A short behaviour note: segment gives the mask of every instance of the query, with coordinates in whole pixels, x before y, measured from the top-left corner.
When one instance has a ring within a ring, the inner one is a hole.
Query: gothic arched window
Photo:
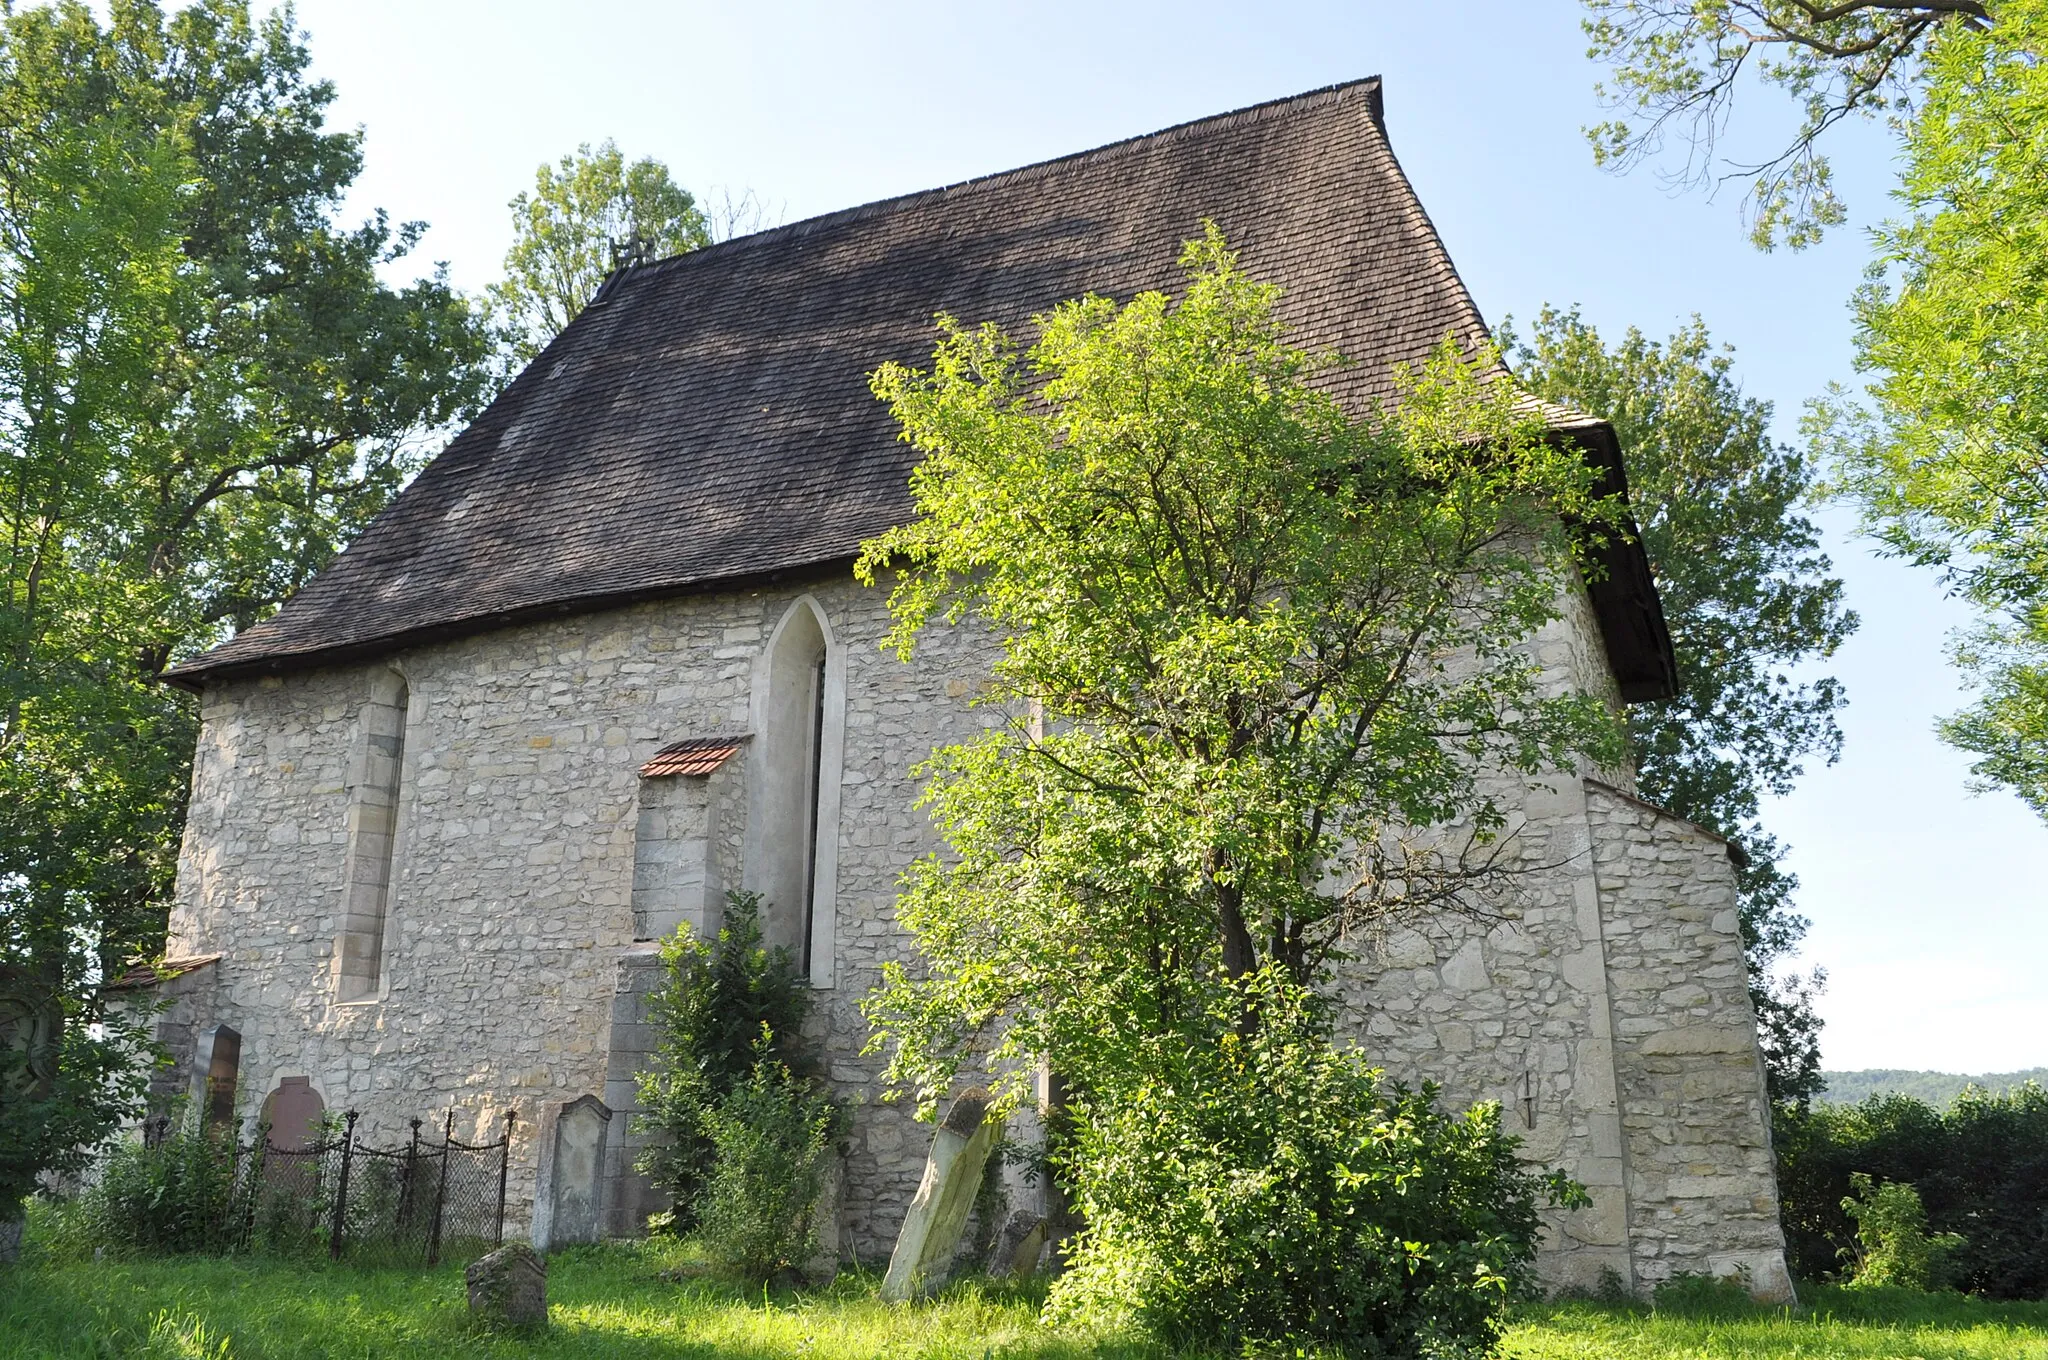
[[[790,946],[814,986],[830,986],[843,704],[843,668],[818,605],[806,595],[791,605],[773,633],[755,672],[755,749],[752,770],[746,883],[762,896],[764,933],[771,944]]]

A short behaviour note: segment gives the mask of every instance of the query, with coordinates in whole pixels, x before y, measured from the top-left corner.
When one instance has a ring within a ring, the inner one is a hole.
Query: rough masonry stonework
[[[988,637],[970,628],[932,630],[909,665],[882,650],[886,592],[837,575],[777,588],[691,596],[404,651],[369,665],[226,683],[208,689],[173,928],[173,953],[222,955],[204,977],[207,1017],[179,1015],[185,1026],[230,1025],[240,1033],[244,1114],[288,1076],[306,1076],[331,1109],[358,1108],[369,1136],[399,1137],[408,1117],[456,1110],[457,1137],[489,1137],[507,1107],[520,1111],[512,1174],[513,1223],[529,1220],[542,1112],[590,1094],[620,1113],[603,1209],[612,1232],[632,1232],[660,1203],[632,1172],[632,1077],[653,1045],[643,998],[658,976],[657,928],[715,929],[719,886],[746,883],[749,751],[696,782],[643,780],[638,768],[658,748],[686,736],[749,733],[762,648],[793,607],[819,609],[844,669],[831,958],[812,972],[820,1000],[807,1037],[855,1113],[843,1169],[839,1240],[861,1257],[885,1257],[923,1167],[931,1132],[881,1095],[857,1002],[908,945],[892,914],[898,875],[938,843],[914,800],[913,765],[999,716],[969,704],[993,656]],[[1605,1269],[1640,1287],[1684,1269],[1747,1269],[1761,1288],[1779,1289],[1783,1273],[1754,1027],[1743,977],[1728,846],[1605,785],[1562,776],[1515,790],[1523,875],[1496,915],[1413,923],[1358,947],[1345,975],[1346,1032],[1400,1077],[1440,1081],[1451,1103],[1498,1099],[1533,1159],[1565,1168],[1590,1188],[1593,1209],[1554,1216],[1542,1268],[1553,1283],[1595,1287]],[[344,1001],[332,960],[347,923],[348,763],[388,671],[402,675],[409,697],[379,991]],[[1600,640],[1581,604],[1530,644],[1551,685],[1602,689]]]

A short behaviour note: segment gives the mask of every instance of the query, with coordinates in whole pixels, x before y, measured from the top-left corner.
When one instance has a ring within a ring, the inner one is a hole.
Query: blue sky
[[[1600,116],[1572,0],[1444,5],[1265,3],[959,5],[522,3],[517,0],[301,0],[317,72],[338,84],[337,121],[367,129],[367,167],[351,207],[431,222],[422,251],[470,289],[492,280],[511,234],[505,200],[530,183],[535,164],[610,135],[632,156],[655,155],[696,191],[752,190],[787,220],[1016,166],[1235,107],[1373,73],[1381,75],[1392,142],[1488,320],[1531,317],[1545,301],[1576,305],[1606,333],[1634,325],[1660,337],[1695,311],[1735,350],[1746,390],[1776,403],[1781,437],[1792,440],[1800,404],[1831,381],[1853,380],[1846,301],[1866,261],[1862,226],[1885,211],[1893,150],[1882,128],[1850,128],[1834,148],[1853,223],[1812,252],[1759,254],[1746,243],[1733,189],[1716,200],[1670,190],[1648,169],[1620,179],[1595,170],[1578,129]],[[1831,666],[1850,694],[1845,756],[1767,810],[1804,883],[1800,905],[1814,921],[1806,956],[1828,969],[1826,1063],[1989,1072],[2048,1063],[2048,829],[2007,794],[1968,795],[1964,759],[1935,742],[1930,725],[1963,699],[1940,654],[1945,633],[1965,618],[1928,575],[1874,559],[1854,538],[1849,514],[1822,514],[1863,629]],[[1766,96],[1736,133],[1766,135],[1785,110]]]

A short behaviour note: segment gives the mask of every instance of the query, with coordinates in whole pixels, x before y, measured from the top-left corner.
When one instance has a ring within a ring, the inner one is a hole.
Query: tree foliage
[[[2041,1228],[2048,1215],[2048,1090],[2029,1082],[2002,1093],[1968,1090],[1945,1108],[1902,1094],[1877,1095],[1854,1105],[1815,1105],[1807,1115],[1782,1122],[1775,1136],[1790,1265],[1800,1278],[1818,1279],[1856,1263],[1862,1247],[1857,1219],[1843,1204],[1857,1189],[1855,1177],[1913,1186],[1924,1208],[1925,1226],[1935,1234],[1958,1233],[1964,1240],[1953,1248],[1951,1283],[1970,1292],[2006,1299],[2048,1298],[2048,1240]]]
[[[866,544],[856,571],[869,582],[895,564],[893,643],[907,656],[931,620],[971,618],[1001,636],[987,703],[1004,705],[1012,720],[930,758],[923,797],[957,859],[928,858],[910,871],[898,909],[931,973],[923,982],[896,968],[872,1010],[894,1049],[892,1074],[928,1106],[943,1096],[969,1035],[1004,1019],[998,1062],[1047,1056],[1084,1081],[1118,1071],[1127,1037],[1234,1019],[1239,1002],[1219,987],[1271,968],[1309,986],[1345,938],[1411,909],[1472,909],[1519,864],[1506,801],[1482,770],[1535,775],[1621,754],[1608,709],[1593,696],[1547,693],[1522,643],[1555,615],[1576,547],[1559,514],[1593,525],[1611,516],[1579,455],[1547,441],[1508,388],[1446,346],[1423,369],[1400,374],[1400,401],[1378,419],[1354,420],[1312,385],[1330,362],[1289,347],[1273,314],[1274,289],[1246,278],[1215,232],[1188,246],[1186,295],[1072,301],[1038,319],[1039,340],[1023,353],[998,331],[945,321],[932,372],[885,365],[873,383],[924,457],[912,477],[918,518]]]
[[[1771,403],[1744,396],[1733,375],[1732,353],[1717,350],[1697,317],[1660,344],[1631,329],[1611,348],[1577,312],[1545,309],[1522,342],[1505,332],[1519,378],[1533,392],[1608,419],[1626,451],[1631,504],[1673,639],[1681,688],[1674,698],[1631,705],[1626,718],[1644,796],[1743,844],[1749,862],[1738,871],[1743,934],[1774,1099],[1805,1101],[1820,1091],[1818,1029],[1810,994],[1818,979],[1780,979],[1777,970],[1804,934],[1807,922],[1791,910],[1798,879],[1779,867],[1785,849],[1760,823],[1760,798],[1788,794],[1808,760],[1834,761],[1842,741],[1837,716],[1846,699],[1834,678],[1803,673],[1832,654],[1858,624],[1804,508],[1816,493],[1817,471],[1807,454],[1771,440]]]
[[[0,920],[10,1042],[22,1041],[25,1100],[65,1102],[67,1065],[119,1066],[120,1054],[89,1055],[97,980],[160,948],[195,726],[190,703],[154,680],[168,663],[264,616],[330,558],[423,460],[426,440],[485,395],[487,339],[467,306],[438,275],[395,289],[378,276],[409,251],[423,228],[375,217],[351,229],[335,223],[339,203],[360,168],[359,135],[323,129],[332,87],[307,79],[308,56],[288,8],[254,22],[241,0],[204,0],[167,17],[153,5],[123,0],[103,26],[83,3],[17,10],[0,19]],[[0,1184],[0,1211],[13,1206],[22,1181]]]
[[[919,972],[891,965],[866,1005],[893,1084],[930,1111],[971,1063],[1007,1108],[1023,1100],[1042,1060],[1074,1091],[1078,1141],[1055,1151],[1055,1170],[1089,1209],[1074,1300],[1131,1307],[1167,1332],[1217,1321],[1233,1338],[1357,1341],[1375,1289],[1404,1347],[1423,1345],[1426,1321],[1475,1346],[1522,1249],[1520,1229],[1456,1219],[1460,1202],[1518,1224],[1533,1185],[1493,1176],[1503,1140],[1382,1087],[1360,1058],[1334,1050],[1321,985],[1336,954],[1403,913],[1500,911],[1525,863],[1512,808],[1523,781],[1622,758],[1620,730],[1604,701],[1549,685],[1525,646],[1559,612],[1582,546],[1613,518],[1580,454],[1544,438],[1489,355],[1463,356],[1448,340],[1423,367],[1396,372],[1397,396],[1372,415],[1348,414],[1322,387],[1341,361],[1292,348],[1274,316],[1276,290],[1246,277],[1214,227],[1185,249],[1185,292],[1069,302],[1036,319],[1033,345],[946,319],[930,372],[885,365],[872,381],[923,458],[912,477],[918,517],[866,544],[856,572],[868,583],[894,571],[892,643],[907,657],[935,620],[994,632],[1000,652],[980,702],[998,711],[984,737],[939,749],[919,772],[947,849],[906,874],[897,914],[917,942]],[[1278,1145],[1247,1124],[1236,1143],[1211,1145],[1226,1112],[1282,1103],[1313,1086],[1340,1103]],[[1418,1157],[1444,1190],[1404,1221],[1377,1199]],[[1300,1159],[1299,1180],[1255,1189],[1267,1153]],[[1348,1208],[1327,1223],[1284,1222],[1327,1190]],[[1362,1268],[1342,1279],[1308,1259],[1327,1248]],[[1395,1145],[1372,1142],[1380,1119],[1411,1121]]]
[[[1858,366],[1873,375],[1866,405],[1839,393],[1814,405],[1813,433],[1840,461],[1841,487],[1862,503],[1866,529],[1885,550],[1936,570],[1980,612],[1979,625],[1954,642],[1952,657],[1977,686],[1976,702],[1941,725],[1944,738],[1972,755],[1979,788],[2008,788],[2048,818],[2048,537],[2044,363],[2048,354],[2048,283],[2042,265],[2048,216],[2048,3],[2026,0],[1586,0],[1593,56],[1614,66],[1613,85],[1601,91],[1631,116],[1592,131],[1597,157],[1623,168],[1657,152],[1665,129],[1688,131],[1691,177],[1704,176],[1746,63],[1802,100],[1807,116],[1788,150],[1753,170],[1757,241],[1806,244],[1843,217],[1816,142],[1829,126],[1852,113],[1887,113],[1903,137],[1904,171],[1897,196],[1906,214],[1876,230],[1872,279],[1857,296]]]
[[[615,143],[607,139],[594,150],[586,143],[553,166],[544,163],[537,169],[534,189],[510,200],[516,238],[504,261],[505,278],[489,289],[514,362],[529,363],[584,307],[615,266],[614,246],[638,241],[655,258],[679,254],[711,243],[711,225],[691,194],[674,183],[663,163],[647,157],[629,164]],[[749,197],[725,209],[736,222],[760,213]]]
[[[1844,485],[1862,504],[1866,529],[1889,552],[1935,570],[1979,612],[1980,623],[1954,647],[1954,658],[1979,687],[1977,700],[1941,728],[1948,741],[1974,755],[1979,786],[2008,788],[2048,819],[2048,66],[2048,3],[2013,0],[2000,6],[1996,29],[1956,32],[1932,54],[1926,98],[1909,130],[1900,200],[1907,214],[1878,230],[1875,276],[1857,297],[1859,365],[1874,375],[1863,407],[1838,401],[1820,409],[1824,436],[1841,455]]]
[[[1759,245],[1808,246],[1846,218],[1820,141],[1830,128],[1847,118],[1906,114],[1914,105],[1928,53],[1947,33],[1987,31],[2007,7],[2003,0],[1583,0],[1590,57],[1612,67],[1611,79],[1596,86],[1599,96],[1622,116],[1586,130],[1598,162],[1624,171],[1665,154],[1670,139],[1682,144],[1682,164],[1669,177],[1691,187],[1746,177],[1753,240]],[[1737,92],[1749,76],[1787,91],[1801,109],[1798,127],[1779,150],[1754,163],[1730,159],[1721,151]]]

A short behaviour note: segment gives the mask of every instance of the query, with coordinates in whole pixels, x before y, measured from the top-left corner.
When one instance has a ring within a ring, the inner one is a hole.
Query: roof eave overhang
[[[501,612],[481,614],[428,627],[322,648],[209,667],[202,657],[166,673],[163,680],[196,694],[215,683],[362,663],[396,652],[518,625],[702,593],[739,590],[828,575],[851,568],[853,557],[843,555],[795,568],[751,575],[662,584],[632,591],[583,596]],[[1677,667],[1671,639],[1647,558],[1631,521],[1602,535],[1592,549],[1586,585],[1620,698],[1626,703],[1666,700],[1677,694]],[[1605,422],[1589,422],[1556,431],[1553,437],[1579,447],[1600,474],[1600,493],[1627,499],[1626,475],[1617,437]]]
[[[1632,517],[1606,530],[1592,546],[1585,585],[1598,623],[1619,696],[1626,704],[1674,698],[1678,691],[1678,669],[1673,645],[1649,562]],[[1628,495],[1626,473],[1617,435],[1607,422],[1590,421],[1557,430],[1552,437],[1579,447],[1600,475],[1598,493],[1619,498],[1626,514]]]

